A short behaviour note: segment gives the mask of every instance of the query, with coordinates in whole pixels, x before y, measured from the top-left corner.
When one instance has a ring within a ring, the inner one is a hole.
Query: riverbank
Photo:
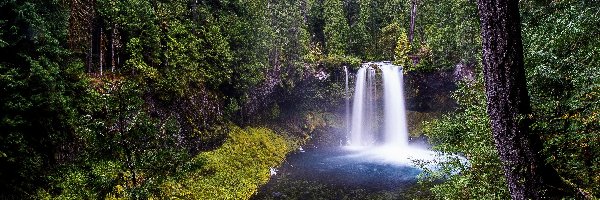
[[[284,160],[287,154],[295,149],[301,139],[282,136],[267,128],[247,128],[243,129],[232,125],[230,135],[224,145],[213,151],[204,152],[195,157],[194,161],[198,163],[203,163],[201,167],[186,174],[184,176],[167,181],[161,188],[167,198],[200,199],[248,199],[255,193],[260,186],[268,182],[270,175],[270,168],[278,167]]]

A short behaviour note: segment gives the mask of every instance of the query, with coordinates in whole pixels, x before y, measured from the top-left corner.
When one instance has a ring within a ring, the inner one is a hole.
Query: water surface
[[[421,170],[411,165],[410,159],[398,160],[386,160],[373,155],[377,151],[372,151],[339,147],[321,148],[308,149],[304,152],[298,152],[289,156],[285,164],[277,170],[277,174],[272,177],[269,183],[262,187],[254,199],[368,199],[372,198],[381,199],[404,199],[403,193],[408,190],[412,190],[417,184],[416,176],[420,174]],[[401,153],[396,156],[403,156]]]

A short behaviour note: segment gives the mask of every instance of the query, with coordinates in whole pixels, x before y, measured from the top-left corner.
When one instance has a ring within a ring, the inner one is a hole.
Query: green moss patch
[[[272,130],[264,128],[251,128],[243,129],[233,126],[228,139],[223,146],[213,151],[201,153],[193,160],[203,163],[202,167],[187,174],[178,180],[167,181],[160,189],[170,198],[193,199],[248,199],[255,193],[260,186],[268,182],[270,176],[269,172],[269,168],[279,166],[285,158],[286,154],[293,149],[293,139],[285,138],[279,135],[275,134]]]

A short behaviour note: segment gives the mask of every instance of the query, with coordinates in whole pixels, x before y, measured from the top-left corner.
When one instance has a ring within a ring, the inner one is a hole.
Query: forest
[[[409,115],[412,138],[426,138],[431,149],[442,153],[463,155],[469,163],[452,160],[439,162],[440,170],[424,169],[415,188],[421,195],[406,197],[413,199],[600,199],[600,4],[599,0],[442,0],[34,0],[1,0],[0,10],[0,199],[252,199],[270,179],[270,168],[281,166],[289,155],[302,146],[329,137],[328,133],[344,131],[344,67],[355,73],[365,61],[390,61],[403,67],[404,74],[424,74],[468,68],[473,74],[456,82],[450,97],[452,102],[435,114]],[[485,5],[508,2],[512,24],[503,22],[492,6],[487,12]],[[494,62],[510,65],[502,82],[493,91]],[[518,35],[518,40],[510,41],[505,53],[494,54],[494,38]],[[507,115],[497,112],[503,94],[509,95],[508,107],[517,113],[506,122]],[[504,122],[513,124],[505,140],[498,130]],[[407,96],[426,89],[411,85]],[[355,199],[390,199],[381,197],[360,196]],[[523,145],[531,148],[515,154]]]

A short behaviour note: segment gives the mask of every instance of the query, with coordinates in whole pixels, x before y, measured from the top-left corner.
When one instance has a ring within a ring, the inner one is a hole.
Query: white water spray
[[[375,86],[376,84],[375,79],[376,73],[375,69],[369,66],[368,68],[367,75],[368,79],[367,80],[367,96],[366,98],[367,100],[365,117],[366,115],[365,123],[366,125],[365,130],[364,134],[368,134],[368,140],[362,145],[371,145],[375,143],[376,123],[377,121],[375,95],[376,88]]]
[[[363,67],[357,71],[353,105],[352,112],[352,121],[349,144],[352,146],[370,146],[375,142],[374,138],[375,120],[376,122],[374,93],[375,83],[375,69],[367,65],[363,65]]]

